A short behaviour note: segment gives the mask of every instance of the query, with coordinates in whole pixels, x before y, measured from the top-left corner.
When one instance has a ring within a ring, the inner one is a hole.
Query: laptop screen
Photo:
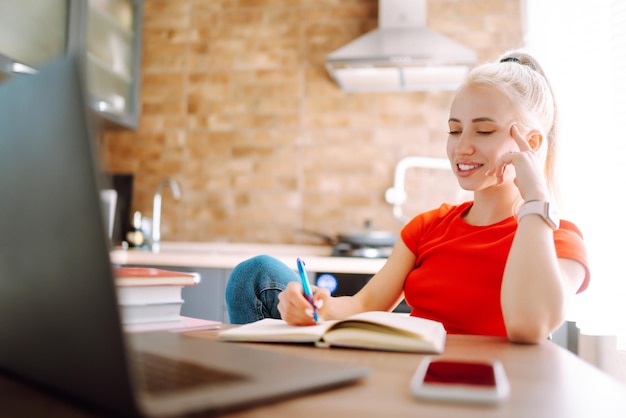
[[[34,381],[80,400],[122,413],[135,412],[179,413],[184,410],[215,409],[240,406],[351,382],[367,374],[368,370],[362,367],[327,363],[224,343],[184,337],[171,333],[146,333],[125,341],[122,333],[109,254],[110,245],[102,214],[96,157],[93,151],[80,74],[73,59],[66,58],[49,64],[36,75],[0,84],[0,370]],[[126,361],[125,346],[128,342],[135,349],[149,348],[159,354],[173,354],[175,358],[245,377],[232,384],[207,385],[204,391],[191,390],[166,396],[142,396],[136,389]]]
[[[109,256],[109,243],[103,220],[96,163],[79,67],[74,59],[66,57],[44,66],[38,74],[0,83],[0,272],[0,368],[26,378],[51,386],[81,398],[105,403],[110,407],[128,410],[132,401]]]

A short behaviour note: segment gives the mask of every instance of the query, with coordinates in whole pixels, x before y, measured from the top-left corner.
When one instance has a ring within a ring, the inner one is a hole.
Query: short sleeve
[[[471,203],[468,203],[458,206],[446,204],[442,204],[439,208],[421,213],[413,218],[405,225],[401,231],[401,237],[407,248],[417,255],[418,251],[419,242],[422,238],[423,234],[430,228],[437,225],[441,219],[460,209],[468,207]]]
[[[574,224],[568,221],[562,220],[561,223],[560,228],[554,231],[554,239],[556,252],[558,258],[565,258],[574,260],[580,263],[585,268],[585,277],[577,293],[580,293],[588,287],[590,279],[590,273],[586,249],[581,232]]]

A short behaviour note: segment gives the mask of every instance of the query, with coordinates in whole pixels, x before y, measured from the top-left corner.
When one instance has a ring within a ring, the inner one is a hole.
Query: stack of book
[[[183,288],[197,285],[200,280],[199,274],[173,271],[155,268],[137,267],[115,267],[114,271],[115,283],[122,324],[126,332],[135,332],[161,330],[184,331],[203,329],[219,328],[219,322],[186,317],[181,315],[181,309],[183,305],[182,292]]]

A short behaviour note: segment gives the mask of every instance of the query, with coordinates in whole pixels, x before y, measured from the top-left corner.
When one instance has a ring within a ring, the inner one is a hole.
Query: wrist
[[[534,193],[527,193],[521,198],[525,201],[523,202],[538,201],[548,201],[548,203],[551,199],[551,194],[546,191],[539,190]]]
[[[560,218],[557,207],[556,205],[547,200],[527,200],[521,207],[517,216],[518,224],[523,217],[533,215],[541,217],[553,230],[558,229],[560,225]]]

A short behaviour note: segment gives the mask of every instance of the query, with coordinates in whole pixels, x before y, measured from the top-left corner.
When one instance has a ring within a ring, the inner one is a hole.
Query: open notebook
[[[110,246],[101,211],[96,161],[80,75],[74,59],[63,58],[46,66],[39,74],[6,82],[0,86],[0,309],[0,369],[115,414],[171,415],[197,411],[233,408],[351,382],[368,373],[364,368],[323,363],[220,342],[193,338],[174,333],[156,333],[124,334],[121,327],[109,254]],[[154,382],[144,365],[156,362],[164,379]],[[170,379],[174,375],[186,377],[178,381]]]
[[[313,343],[317,346],[324,347],[343,347],[390,351],[396,351],[426,353],[442,353],[445,347],[446,331],[441,322],[390,312],[371,311],[357,314],[341,320],[326,321],[312,326],[298,326],[288,325],[285,321],[269,318],[220,332],[219,339],[226,341],[283,342],[304,343]]]

